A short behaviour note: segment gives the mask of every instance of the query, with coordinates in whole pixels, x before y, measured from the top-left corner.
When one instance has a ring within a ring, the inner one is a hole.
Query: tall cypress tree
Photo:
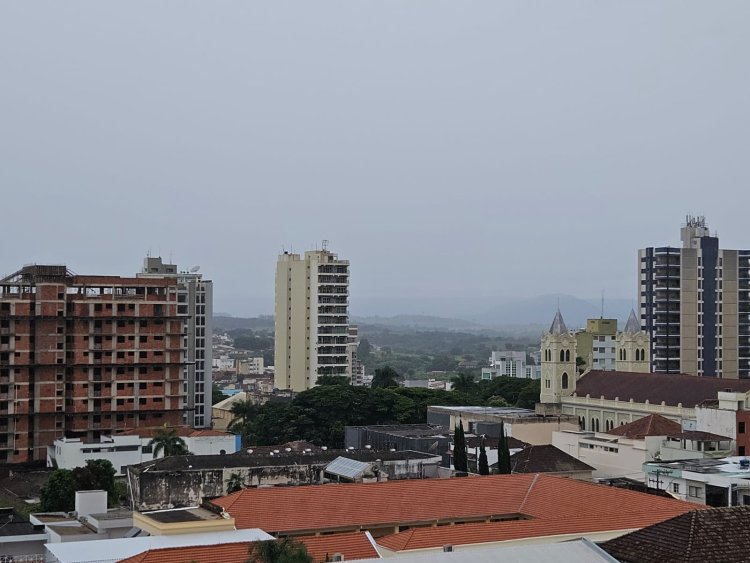
[[[454,442],[453,453],[454,461],[453,465],[455,470],[461,472],[468,472],[467,459],[467,452],[464,432],[463,429],[462,424],[459,420],[454,430]]]
[[[500,425],[500,434],[498,444],[498,460],[497,465],[499,474],[511,474],[511,465],[510,454],[508,445],[508,441],[505,435],[504,424],[501,420]]]
[[[478,473],[481,475],[489,475],[489,468],[485,446],[484,441],[484,435],[480,442],[480,449],[478,463]]]

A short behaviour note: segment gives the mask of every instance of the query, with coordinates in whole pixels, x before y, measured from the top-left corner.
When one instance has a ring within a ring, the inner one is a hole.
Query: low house
[[[511,455],[510,461],[511,473],[541,473],[562,476],[591,482],[594,468],[551,445],[542,446],[529,446]]]
[[[544,445],[552,443],[552,435],[553,431],[570,430],[575,430],[579,428],[578,420],[575,416],[565,415],[546,416],[537,414],[534,410],[510,407],[450,406],[428,406],[427,420],[428,424],[444,426],[453,429],[460,420],[463,425],[464,430],[469,433],[481,434],[486,433],[479,429],[483,423],[493,423],[498,424],[503,421],[506,435],[533,445]]]
[[[689,563],[745,563],[750,553],[750,507],[743,507],[721,508],[689,512],[600,544],[601,548],[622,563],[650,563],[654,561]]]
[[[750,460],[744,457],[732,456],[719,459],[710,458],[664,462],[647,462],[643,467],[649,487],[669,492],[673,497],[700,504],[717,507],[744,505],[750,506]]]
[[[561,477],[539,474],[516,474],[432,480],[393,481],[367,484],[340,484],[246,489],[209,502],[234,519],[238,529],[260,528],[276,536],[299,536],[367,531],[375,538],[384,555],[416,550],[441,550],[444,545],[465,545],[485,543],[548,543],[587,537],[597,541],[609,539],[691,510],[694,504]]]
[[[78,438],[57,438],[52,445],[47,447],[47,466],[51,468],[70,469],[85,466],[88,460],[106,459],[111,462],[118,476],[125,475],[127,466],[141,463],[154,458],[153,448],[149,443],[162,428],[141,428],[114,435],[104,435],[96,442],[85,442]],[[235,453],[240,447],[240,436],[209,429],[195,429],[184,427],[172,428],[184,441],[189,451],[194,454],[210,455]],[[162,450],[157,457],[165,455]]]
[[[629,423],[617,426],[606,432],[580,431],[567,431],[553,433],[553,445],[577,459],[594,467],[594,478],[607,479],[625,476],[643,481],[644,476],[642,467],[644,463],[656,460],[689,459],[709,457],[723,457],[732,454],[734,447],[730,438],[693,430],[683,430],[681,424],[658,414],[652,414]]]
[[[44,562],[44,545],[48,538],[43,526],[33,523],[12,508],[0,508],[0,561],[8,561],[21,560],[21,556],[27,557],[29,561],[34,561],[34,556],[38,556],[37,561]]]
[[[300,452],[288,447],[273,449],[263,448],[244,450],[233,455],[215,456],[171,456],[128,467],[128,479],[133,507],[139,510],[147,510],[198,505],[204,499],[222,496],[236,488],[265,486],[316,484],[331,481],[375,481],[434,478],[438,476],[441,458],[426,453],[407,451],[344,450],[306,449]],[[352,474],[345,473],[341,463],[326,477],[327,468],[339,457],[362,463]]]

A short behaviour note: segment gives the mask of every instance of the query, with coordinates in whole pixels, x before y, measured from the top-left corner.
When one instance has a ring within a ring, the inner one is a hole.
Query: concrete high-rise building
[[[351,376],[348,349],[349,316],[348,311],[349,261],[338,259],[337,255],[327,250],[324,244],[324,250],[307,251],[303,256],[285,252],[280,255],[277,263],[275,287],[275,384],[276,388],[300,391],[313,387],[320,375],[334,375]]]
[[[589,369],[609,371],[615,370],[616,354],[617,319],[605,318],[587,319],[586,330],[576,331],[577,350],[577,357],[581,358],[584,364],[578,367],[583,371]]]
[[[103,435],[126,429],[182,424],[185,407],[184,376],[184,319],[178,313],[178,297],[176,281],[172,279],[148,279],[74,275],[63,265],[32,265],[0,280],[0,464],[47,460],[47,448],[58,438],[65,437],[96,441]]]
[[[177,314],[185,317],[185,336],[184,345],[186,352],[185,379],[184,388],[187,399],[184,424],[197,428],[211,427],[212,353],[213,325],[213,285],[211,280],[204,280],[197,267],[188,272],[178,270],[176,264],[165,264],[160,257],[145,257],[142,271],[137,274],[137,278],[167,278],[175,280],[177,284]]]
[[[720,250],[718,236],[711,236],[704,217],[689,216],[681,230],[682,247],[649,247],[639,251],[639,271],[640,319],[642,329],[650,335],[651,347],[650,355],[652,372],[681,373],[728,378],[750,378],[750,250]]]

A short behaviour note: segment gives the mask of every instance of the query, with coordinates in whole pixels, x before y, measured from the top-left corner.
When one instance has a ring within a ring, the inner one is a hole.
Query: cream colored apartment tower
[[[278,257],[275,285],[275,388],[303,391],[316,385],[317,378],[322,375],[335,375],[350,376],[350,368],[347,354],[347,344],[349,320],[348,307],[349,261],[339,260],[336,254],[326,249],[306,252],[303,256],[285,252]]]

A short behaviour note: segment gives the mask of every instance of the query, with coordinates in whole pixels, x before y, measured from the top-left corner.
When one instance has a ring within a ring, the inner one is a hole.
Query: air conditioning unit
[[[443,552],[453,552],[453,545],[451,544],[447,544],[443,546]]]

